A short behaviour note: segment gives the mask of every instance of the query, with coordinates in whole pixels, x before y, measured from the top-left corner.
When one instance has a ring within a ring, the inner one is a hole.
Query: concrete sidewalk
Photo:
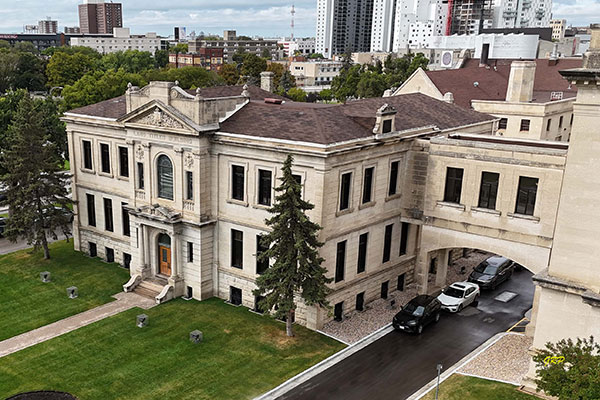
[[[118,300],[72,316],[56,322],[22,334],[0,342],[0,358],[59,336],[108,317],[112,316],[124,311],[137,307],[148,309],[157,305],[153,299],[147,298],[134,293],[126,293],[122,292],[112,296]]]

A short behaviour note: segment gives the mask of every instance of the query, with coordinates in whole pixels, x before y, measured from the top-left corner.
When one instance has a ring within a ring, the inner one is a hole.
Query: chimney
[[[588,51],[584,54],[583,61],[583,68],[592,69],[600,69],[600,24],[591,24],[590,29],[591,33],[591,37],[590,44]]]
[[[454,97],[452,92],[446,92],[443,97],[443,101],[449,103],[449,104],[453,104],[454,102]]]
[[[511,68],[506,96],[506,102],[531,102],[533,99],[533,93],[535,77],[536,65],[536,61],[512,61]]]
[[[548,64],[549,66],[553,66],[557,64],[559,55],[558,54],[558,43],[554,43],[552,52],[549,58]]]
[[[273,93],[275,89],[274,86],[274,73],[269,71],[265,71],[260,74],[261,78],[261,89],[269,92]]]

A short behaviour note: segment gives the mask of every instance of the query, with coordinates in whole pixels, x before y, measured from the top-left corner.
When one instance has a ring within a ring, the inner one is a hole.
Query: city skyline
[[[186,27],[188,33],[192,31],[216,34],[221,34],[224,29],[235,29],[242,35],[273,37],[289,36],[291,32],[291,5],[294,4],[296,9],[294,33],[296,37],[307,37],[315,35],[316,21],[316,0],[299,0],[287,2],[274,0],[262,0],[253,5],[244,0],[227,0],[215,3],[204,0],[191,1],[173,0],[163,6],[154,4],[149,9],[147,2],[140,0],[122,0],[124,26],[131,28],[132,33],[141,34],[148,32],[155,32],[163,36],[172,34],[174,26]],[[43,3],[45,12],[38,15],[30,11],[39,9],[42,4],[41,0],[25,0],[0,9],[0,33],[21,33],[24,25],[33,24],[48,17],[58,20],[60,32],[66,26],[79,26],[77,7],[81,0],[59,0],[52,3]],[[553,17],[567,19],[568,24],[579,26],[589,25],[600,13],[600,4],[594,0],[564,0],[553,2]]]

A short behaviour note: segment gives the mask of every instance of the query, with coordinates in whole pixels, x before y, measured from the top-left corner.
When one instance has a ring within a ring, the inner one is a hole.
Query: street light
[[[436,387],[435,400],[438,400],[439,389],[440,381],[440,377],[441,371],[443,367],[442,364],[437,364],[437,383]]]

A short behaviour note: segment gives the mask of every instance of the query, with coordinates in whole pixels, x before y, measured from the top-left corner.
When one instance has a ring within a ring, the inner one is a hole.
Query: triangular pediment
[[[159,100],[153,100],[119,119],[125,126],[173,132],[187,134],[198,134],[200,128],[196,123],[173,107],[168,106]]]

